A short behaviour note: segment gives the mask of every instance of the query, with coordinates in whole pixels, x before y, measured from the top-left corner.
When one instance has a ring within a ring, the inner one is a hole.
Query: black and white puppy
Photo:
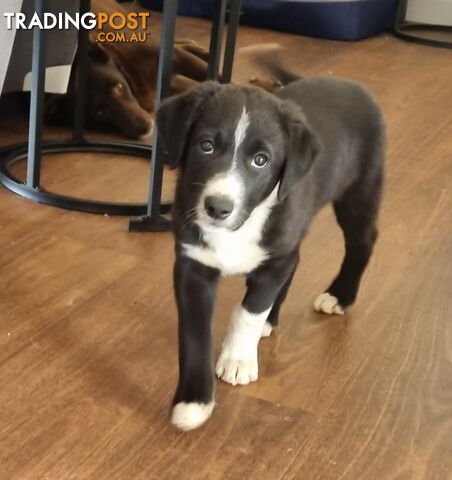
[[[376,223],[382,189],[385,135],[384,121],[380,110],[371,96],[363,87],[352,81],[330,78],[307,78],[293,81],[273,95],[258,88],[206,82],[188,92],[164,101],[157,115],[157,124],[171,167],[180,167],[174,213],[174,227],[176,239],[176,260],[174,270],[174,282],[179,318],[179,381],[173,404],[172,423],[185,431],[198,427],[210,416],[214,406],[214,373],[211,338],[211,324],[219,275],[246,274],[247,290],[243,302],[236,308],[215,369],[216,375],[228,383],[245,385],[258,379],[258,344],[261,337],[268,336],[277,325],[281,305],[284,301],[299,260],[299,245],[315,214],[327,203],[332,202],[337,220],[344,233],[346,253],[338,275],[325,292],[319,295],[314,304],[315,310],[329,314],[340,314],[355,301],[361,277],[370,258],[377,235]]]

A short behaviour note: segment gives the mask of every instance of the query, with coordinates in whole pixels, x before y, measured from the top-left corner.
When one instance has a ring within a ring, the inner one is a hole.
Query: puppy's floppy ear
[[[178,167],[182,160],[185,150],[187,139],[193,125],[202,110],[202,106],[205,101],[219,91],[222,87],[218,83],[211,81],[207,81],[191,89],[185,93],[166,99],[162,102],[157,112],[156,121],[159,135],[167,158],[167,162],[171,169]]]
[[[281,110],[282,122],[288,137],[285,162],[282,173],[278,193],[279,200],[283,200],[295,184],[308,172],[319,152],[321,147],[320,141],[318,137],[310,128],[300,108],[294,102],[286,101],[281,104]]]

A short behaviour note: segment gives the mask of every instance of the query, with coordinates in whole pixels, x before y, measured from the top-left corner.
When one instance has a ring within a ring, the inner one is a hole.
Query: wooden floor
[[[171,282],[173,239],[171,234],[127,234],[126,219],[81,214],[33,204],[0,188],[0,480],[268,479],[337,480],[452,480],[452,57],[450,51],[414,45],[386,36],[351,44],[331,42],[243,28],[239,36],[240,46],[277,40],[288,48],[286,61],[302,74],[344,75],[364,82],[377,96],[387,116],[389,135],[386,188],[380,224],[381,236],[356,305],[343,317],[328,317],[313,312],[312,302],[337,272],[343,250],[340,233],[329,208],[320,213],[302,247],[302,262],[284,308],[280,330],[260,345],[260,378],[257,384],[237,388],[217,381],[217,407],[211,420],[197,432],[181,433],[169,426],[168,409],[177,379],[176,315]],[[57,191],[118,200],[146,199],[148,163],[143,160],[93,155],[67,155],[45,160],[44,185]],[[222,282],[216,311],[215,336],[216,355],[232,309],[243,293],[243,279],[230,277]],[[209,23],[189,19],[180,22],[178,34],[206,41]],[[24,138],[24,128],[3,114],[0,141],[1,145]],[[243,57],[238,59],[236,73],[240,81],[254,74]],[[174,179],[167,174],[164,194],[170,197]]]

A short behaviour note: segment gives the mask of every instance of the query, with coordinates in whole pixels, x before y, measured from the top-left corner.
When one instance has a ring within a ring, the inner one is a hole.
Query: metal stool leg
[[[209,55],[207,79],[210,80],[217,80],[218,76],[221,52],[223,34],[226,11],[227,0],[217,0],[216,8],[214,15],[211,32],[211,36],[209,50]]]
[[[32,85],[31,89],[29,131],[27,169],[27,187],[35,189],[39,189],[40,185],[41,161],[41,139],[43,120],[44,94],[45,84],[45,31],[34,26],[33,38],[32,65]],[[35,0],[35,11],[39,16],[42,21],[46,6],[46,0]]]
[[[240,18],[240,13],[242,2],[242,0],[231,0],[230,5],[230,10],[227,35],[223,65],[221,77],[221,83],[228,83],[231,81],[233,64],[236,43],[236,39]]]
[[[83,141],[84,124],[85,120],[86,104],[87,80],[89,32],[85,28],[80,28],[78,36],[77,60],[76,83],[77,101],[75,106],[74,119],[73,140],[79,142]],[[90,11],[90,0],[80,0],[80,16]]]
[[[129,231],[168,231],[170,228],[170,221],[161,216],[161,193],[163,176],[164,158],[164,153],[159,141],[157,128],[154,130],[151,166],[151,178],[150,182],[148,210],[146,215],[137,219],[133,219],[129,221]],[[164,4],[162,34],[157,80],[156,103],[156,107],[158,108],[160,101],[168,94],[172,69],[173,51],[175,32],[175,25],[177,13],[178,0],[165,0]]]

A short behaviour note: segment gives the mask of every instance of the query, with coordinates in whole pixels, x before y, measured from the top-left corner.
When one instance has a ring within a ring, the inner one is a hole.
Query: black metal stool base
[[[444,48],[452,48],[452,27],[412,23],[404,23],[406,24],[396,25],[394,29],[394,34],[398,37],[408,41],[425,45]],[[441,40],[427,35],[431,32],[442,32],[450,34],[451,37],[451,41]]]
[[[128,227],[128,232],[162,232],[171,230],[171,221],[164,217],[160,215],[155,217],[151,217],[148,215],[144,215],[134,219],[129,220]]]
[[[13,192],[27,199],[44,204],[66,209],[97,214],[130,216],[143,215],[147,213],[147,203],[121,203],[84,199],[59,194],[47,191],[42,188],[33,188],[15,177],[10,171],[10,167],[16,163],[27,159],[28,145],[24,143],[10,146],[0,149],[0,183]],[[48,141],[42,143],[42,155],[75,152],[79,153],[83,152],[106,153],[128,155],[150,159],[152,150],[149,146],[126,142],[78,141]],[[171,204],[161,204],[160,213],[165,215],[171,211]],[[156,223],[160,231],[169,230],[169,222],[165,219],[167,223],[165,230],[161,221]]]

